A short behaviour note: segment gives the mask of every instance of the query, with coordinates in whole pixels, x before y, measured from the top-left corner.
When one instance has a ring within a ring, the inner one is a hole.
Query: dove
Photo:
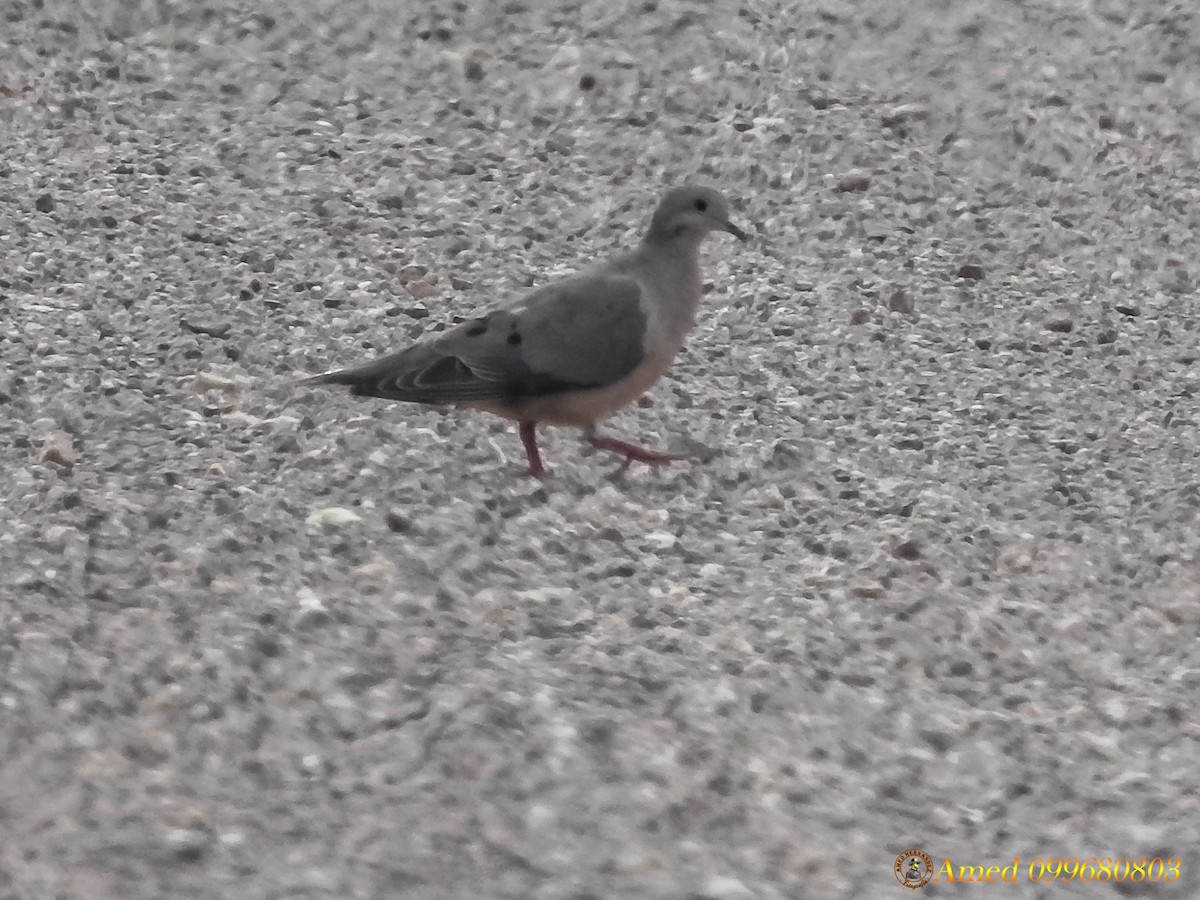
[[[353,395],[486,411],[515,421],[527,458],[529,476],[545,475],[536,430],[541,424],[580,427],[587,443],[634,461],[656,464],[682,458],[598,433],[598,423],[645,393],[668,369],[694,326],[702,292],[699,250],[706,236],[715,231],[727,232],[744,242],[749,236],[732,222],[726,197],[711,187],[687,184],[669,190],[660,200],[638,247],[533,291],[509,306],[487,312],[402,350],[362,364],[308,377],[303,383],[349,387]]]

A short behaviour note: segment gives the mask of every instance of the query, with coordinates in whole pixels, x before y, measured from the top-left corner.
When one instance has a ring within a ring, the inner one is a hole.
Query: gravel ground
[[[0,760],[0,898],[668,898],[672,900],[898,896],[891,863],[908,846],[967,865],[1056,856],[1181,856],[1177,885],[1015,885],[1010,897],[1200,896],[1200,529],[1197,524],[1200,165],[1200,17],[1187,2],[953,0],[490,2],[0,0],[0,468]],[[706,246],[709,293],[697,332],[669,378],[609,424],[613,433],[696,452],[697,461],[651,471],[584,450],[572,431],[547,431],[548,481],[526,480],[518,438],[504,421],[294,387],[292,378],[391,348],[635,240],[662,188],[691,176],[723,187],[755,238]]]

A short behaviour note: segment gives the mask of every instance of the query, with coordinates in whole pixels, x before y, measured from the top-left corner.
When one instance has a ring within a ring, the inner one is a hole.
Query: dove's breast
[[[568,390],[538,397],[529,397],[511,402],[497,401],[484,401],[462,404],[463,406],[482,410],[516,420],[582,427],[593,425],[642,396],[669,369],[678,347],[662,347],[660,352],[648,354],[628,375],[609,385],[601,387]]]

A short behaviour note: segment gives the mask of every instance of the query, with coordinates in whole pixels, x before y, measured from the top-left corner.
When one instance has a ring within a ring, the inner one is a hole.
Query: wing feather
[[[439,337],[360,366],[319,375],[309,382],[350,385],[355,394],[433,404],[479,401],[511,401],[610,384],[629,374],[642,360],[646,317],[641,307],[641,289],[634,279],[617,275],[589,275],[572,278],[532,293],[522,304],[462,323]]]

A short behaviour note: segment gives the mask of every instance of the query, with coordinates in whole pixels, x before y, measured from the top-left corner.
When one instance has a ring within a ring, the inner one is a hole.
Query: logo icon
[[[906,850],[896,857],[894,865],[894,874],[901,885],[911,889],[917,889],[927,884],[934,876],[936,872],[933,860],[928,854],[921,850],[916,848]]]

